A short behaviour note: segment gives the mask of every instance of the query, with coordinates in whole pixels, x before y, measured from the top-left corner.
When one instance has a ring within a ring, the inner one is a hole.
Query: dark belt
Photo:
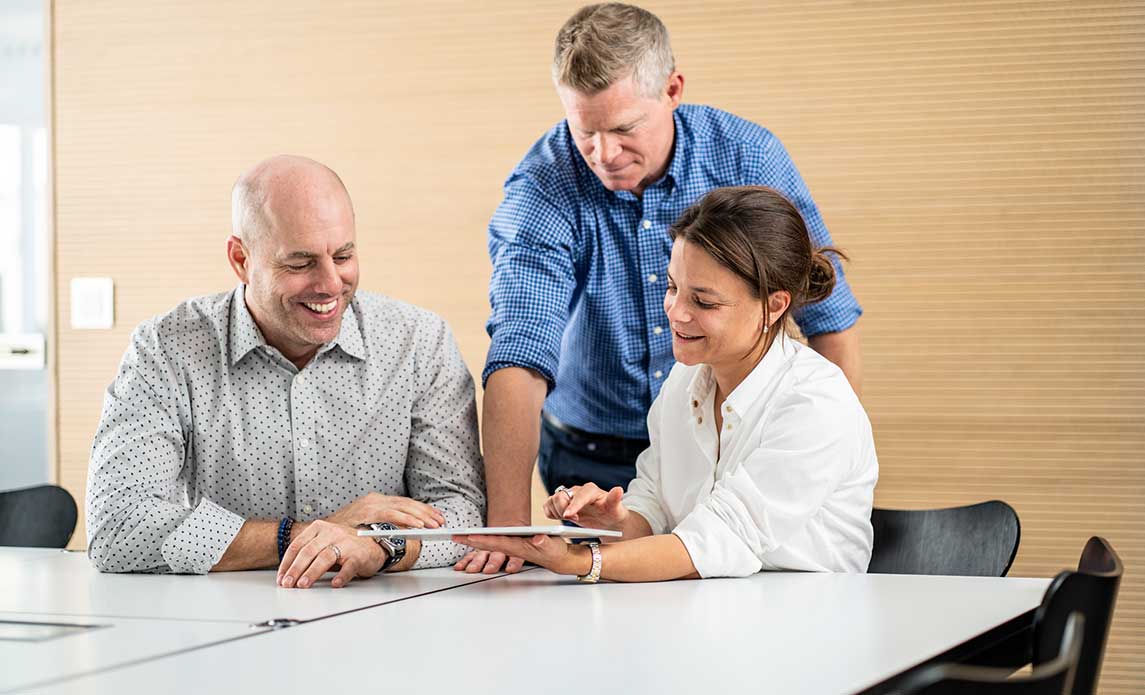
[[[627,438],[588,432],[564,423],[546,411],[542,411],[542,418],[547,425],[556,430],[580,440],[585,444],[593,443],[602,448],[613,450],[619,450],[623,452],[635,451],[634,456],[647,447],[650,443],[645,439]]]

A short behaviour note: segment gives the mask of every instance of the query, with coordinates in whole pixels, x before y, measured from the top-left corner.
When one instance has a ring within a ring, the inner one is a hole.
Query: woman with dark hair
[[[619,486],[605,492],[592,483],[558,491],[544,503],[547,516],[588,527],[621,530],[624,538],[605,544],[569,545],[559,538],[457,537],[457,541],[479,549],[505,552],[564,574],[576,574],[584,580],[652,581],[689,577],[744,576],[766,569],[847,572],[865,572],[872,548],[871,512],[878,467],[869,419],[840,368],[788,335],[788,319],[794,310],[830,295],[836,271],[828,254],[845,257],[833,248],[813,249],[803,219],[793,205],[774,190],[757,186],[715,189],[686,211],[669,231],[673,240],[664,305],[672,331],[675,365],[648,414],[650,445],[637,459],[637,475],[625,493]]]

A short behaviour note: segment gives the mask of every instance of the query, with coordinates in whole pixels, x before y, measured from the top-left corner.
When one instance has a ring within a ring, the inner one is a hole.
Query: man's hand
[[[496,574],[504,565],[504,571],[511,574],[519,572],[523,567],[525,561],[522,557],[508,556],[503,552],[483,550],[472,550],[453,566],[456,571],[463,571],[470,574],[482,572],[486,574]],[[525,520],[515,519],[508,522],[498,521],[492,518],[487,525],[492,527],[501,526],[529,526],[531,520]]]
[[[585,527],[621,530],[628,516],[628,511],[622,503],[624,491],[619,485],[606,492],[590,481],[584,485],[559,490],[545,501],[543,508],[547,518],[562,521],[567,520]]]
[[[546,380],[540,373],[521,367],[505,367],[494,372],[487,378],[483,402],[482,435],[488,498],[488,526],[526,526],[531,524],[530,490],[533,466],[539,449],[541,409],[549,387]],[[504,566],[507,573],[519,572],[525,561],[519,557],[507,557],[505,553],[476,550],[469,553],[453,566],[455,570],[476,573],[494,574]]]
[[[405,497],[383,495],[373,491],[345,506],[326,518],[328,522],[354,528],[362,524],[388,522],[403,528],[439,528],[445,525],[446,520],[443,514],[430,505]]]
[[[356,529],[322,520],[316,520],[300,532],[287,549],[278,569],[277,580],[278,585],[285,588],[309,588],[329,570],[338,569],[337,575],[330,581],[333,588],[343,587],[355,578],[367,578],[376,574],[387,559],[385,551],[371,538],[357,536]]]

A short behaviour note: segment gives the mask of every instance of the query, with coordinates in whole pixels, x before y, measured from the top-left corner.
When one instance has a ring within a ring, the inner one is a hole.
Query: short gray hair
[[[557,34],[552,69],[553,80],[559,86],[565,86],[586,94],[596,94],[631,74],[641,94],[650,97],[658,96],[675,68],[675,64],[666,27],[654,14],[636,6],[619,3],[605,3],[585,6],[568,19]]]

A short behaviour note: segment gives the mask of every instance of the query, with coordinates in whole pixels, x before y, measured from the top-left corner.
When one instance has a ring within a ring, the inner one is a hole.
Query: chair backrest
[[[72,535],[77,521],[77,507],[70,493],[60,487],[52,485],[45,485],[0,492],[0,546],[12,546],[65,548]]]
[[[1012,669],[951,664],[936,664],[925,668],[904,680],[897,692],[913,695],[1063,695],[1070,692],[1079,661],[1086,621],[1080,611],[1070,615],[1064,625],[1060,641],[1056,648],[1059,656],[1033,668],[1028,674],[1012,675]]]
[[[1070,615],[1078,611],[1085,616],[1085,633],[1076,677],[1070,692],[1074,695],[1089,695],[1095,691],[1123,568],[1122,562],[1107,540],[1100,537],[1091,537],[1082,554],[1077,571],[1063,571],[1055,577],[1035,615],[1035,629],[1032,660],[1035,665],[1048,662],[1057,657],[1062,635]]]
[[[873,551],[868,573],[974,576],[1005,576],[1016,555],[1020,540],[1020,524],[1015,510],[1003,501],[990,501],[962,507],[918,511],[873,509],[872,522],[874,530]]]

